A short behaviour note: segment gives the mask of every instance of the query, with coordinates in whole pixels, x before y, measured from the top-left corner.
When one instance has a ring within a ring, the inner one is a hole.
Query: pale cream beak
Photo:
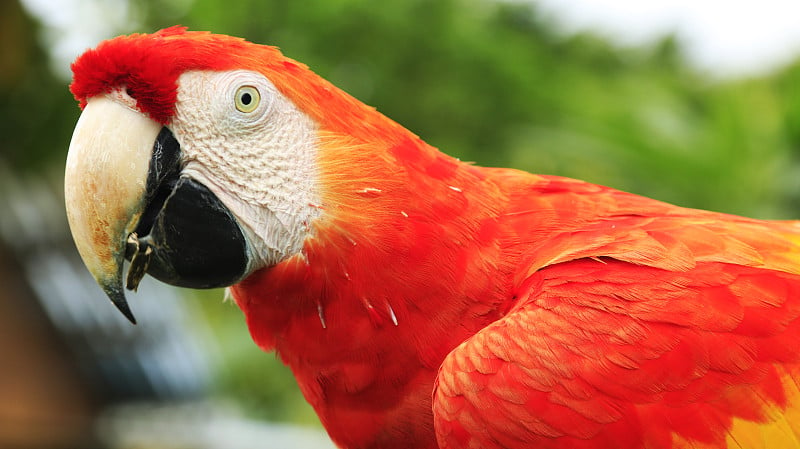
[[[73,238],[82,259],[92,275],[117,307],[130,321],[135,322],[123,295],[122,274],[127,236],[134,231],[144,208],[145,193],[150,162],[154,144],[162,126],[143,114],[107,96],[100,96],[90,99],[78,121],[72,137],[66,162],[65,181],[65,199],[67,215]]]

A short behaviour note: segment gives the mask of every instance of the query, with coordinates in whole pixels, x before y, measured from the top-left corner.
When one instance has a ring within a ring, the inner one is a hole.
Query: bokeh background
[[[196,29],[236,35],[277,46],[361,100],[372,105],[449,154],[484,165],[511,166],[534,172],[576,177],[686,206],[766,218],[800,218],[800,60],[730,69],[684,44],[679,34],[666,34],[643,42],[622,42],[603,31],[587,31],[555,13],[551,2],[471,0],[343,1],[213,0],[0,0],[0,448],[332,448],[285,367],[251,343],[240,312],[219,290],[187,293],[149,281],[128,298],[141,324],[131,327],[110,305],[82,267],[66,228],[61,186],[65,153],[79,112],[68,90],[70,60],[83,48],[115,34],[150,31],[179,23]],[[730,37],[747,41],[747,29]],[[763,51],[742,45],[742,53]],[[587,17],[580,1],[573,7]]]

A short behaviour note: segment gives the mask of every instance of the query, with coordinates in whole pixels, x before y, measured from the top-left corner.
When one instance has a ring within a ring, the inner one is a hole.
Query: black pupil
[[[241,101],[243,105],[248,105],[251,103],[252,99],[251,94],[247,93],[243,93],[241,97]]]

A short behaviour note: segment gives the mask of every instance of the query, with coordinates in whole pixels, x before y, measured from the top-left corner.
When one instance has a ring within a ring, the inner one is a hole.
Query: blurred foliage
[[[767,218],[800,217],[799,151],[800,141],[800,63],[773,74],[755,79],[715,82],[684,64],[676,40],[668,36],[650,48],[620,49],[591,34],[561,36],[530,4],[467,0],[413,0],[374,2],[367,0],[308,0],[300,2],[277,0],[143,0],[132,4],[133,29],[120,32],[149,31],[178,23],[197,29],[242,36],[254,42],[273,44],[368,104],[372,105],[448,153],[484,165],[511,166],[534,172],[576,177],[683,205]],[[21,167],[61,164],[77,114],[65,86],[48,75],[42,52],[34,48],[29,22],[21,30],[0,25],[4,47],[0,62],[0,130],[4,135],[0,152]],[[221,292],[213,291],[204,303],[223,351],[220,393],[232,395],[260,415],[271,418],[313,420],[307,407],[302,405],[287,369],[249,343],[241,314],[232,304],[220,302]],[[16,31],[20,35],[9,41],[5,36]],[[20,44],[7,52],[8,41]],[[14,22],[4,13],[1,20]]]
[[[15,167],[25,169],[37,169],[54,161],[63,164],[66,155],[65,150],[77,118],[74,100],[62,81],[57,79],[50,71],[46,52],[37,42],[38,25],[25,12],[17,1],[1,0],[0,8],[0,160],[4,159]]]

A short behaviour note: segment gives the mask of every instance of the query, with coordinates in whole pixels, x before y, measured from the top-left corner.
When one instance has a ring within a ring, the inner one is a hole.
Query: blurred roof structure
[[[20,178],[0,164],[0,254],[1,306],[0,320],[8,321],[7,326],[0,326],[0,353],[4,359],[14,358],[1,373],[0,396],[7,398],[10,390],[19,397],[17,401],[2,401],[0,411],[0,447],[12,430],[39,429],[30,436],[46,440],[51,430],[86,425],[86,420],[104,406],[130,400],[181,401],[203,397],[210,380],[210,358],[214,352],[201,320],[192,319],[192,310],[174,290],[153,282],[143,283],[134,306],[142,324],[133,327],[113,307],[83,266],[69,236],[60,188],[44,178]]]

